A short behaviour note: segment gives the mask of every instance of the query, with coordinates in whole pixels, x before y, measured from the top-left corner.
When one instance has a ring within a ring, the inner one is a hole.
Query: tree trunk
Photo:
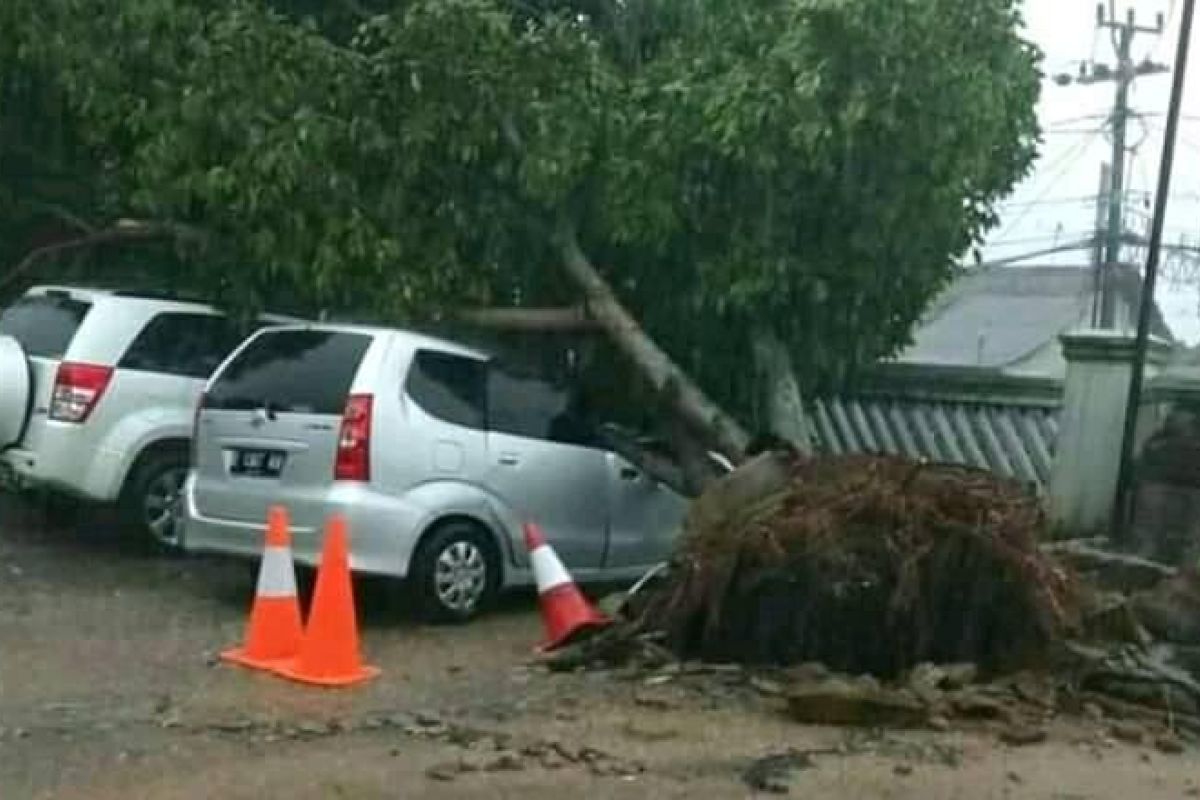
[[[558,243],[566,272],[584,294],[587,310],[613,342],[633,363],[658,392],[664,404],[664,411],[682,421],[692,434],[736,464],[744,460],[749,437],[736,420],[712,401],[645,332],[624,307],[607,282],[582,251],[572,230],[560,235]]]
[[[755,331],[753,343],[753,353],[762,386],[760,404],[769,432],[789,443],[801,453],[807,455],[811,454],[813,449],[812,437],[807,423],[803,399],[790,354],[782,341],[770,329],[762,328]]]

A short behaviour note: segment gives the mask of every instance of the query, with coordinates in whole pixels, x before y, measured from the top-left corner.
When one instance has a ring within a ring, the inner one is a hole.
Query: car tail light
[[[370,481],[370,446],[373,400],[372,395],[350,395],[346,401],[339,437],[335,468],[335,480],[352,481]]]
[[[64,362],[59,366],[53,391],[49,419],[63,422],[82,423],[86,421],[102,397],[110,382],[114,370],[110,367],[99,365]]]

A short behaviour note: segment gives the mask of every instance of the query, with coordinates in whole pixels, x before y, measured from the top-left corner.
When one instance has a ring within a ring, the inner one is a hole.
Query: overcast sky
[[[1025,0],[1027,36],[1044,50],[1046,76],[1039,113],[1046,136],[1035,171],[1002,205],[1001,224],[990,236],[984,260],[1001,259],[1084,239],[1094,226],[1101,163],[1110,159],[1112,143],[1106,120],[1112,109],[1115,83],[1059,86],[1049,78],[1059,73],[1078,74],[1080,62],[1092,61],[1116,65],[1111,32],[1096,29],[1096,0]],[[1165,237],[1167,243],[1178,243],[1185,237],[1200,245],[1200,34],[1194,31]],[[1171,84],[1169,73],[1138,78],[1131,90],[1131,108],[1144,116],[1129,123],[1128,143],[1136,149],[1127,172],[1127,188],[1131,193],[1131,225],[1140,219],[1148,232]],[[1174,59],[1183,0],[1116,0],[1117,13],[1123,16],[1128,8],[1135,8],[1139,24],[1152,28],[1158,11],[1168,16],[1167,35],[1139,34],[1132,45],[1135,62],[1147,57],[1169,65]],[[1194,343],[1200,340],[1200,287],[1168,280],[1161,283],[1157,298],[1177,336]],[[1076,252],[1032,259],[1029,263],[1089,264],[1090,253]]]

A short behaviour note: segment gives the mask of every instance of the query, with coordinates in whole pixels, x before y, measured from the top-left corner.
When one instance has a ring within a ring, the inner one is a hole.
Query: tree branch
[[[37,248],[27,254],[19,263],[0,278],[0,291],[10,286],[33,269],[38,263],[67,253],[109,244],[131,244],[168,239],[205,241],[206,237],[200,230],[179,224],[126,220],[120,220],[114,227],[75,238]]]
[[[453,313],[453,318],[461,322],[491,329],[525,332],[591,332],[600,330],[598,323],[588,315],[583,307],[540,308],[515,308],[491,308],[465,309]]]
[[[365,7],[355,0],[339,0],[342,7],[355,17],[360,22],[371,19],[374,15],[372,11]]]
[[[65,207],[52,203],[38,202],[33,204],[33,207],[44,211],[54,216],[60,220],[87,234],[93,234],[97,232],[96,227]]]

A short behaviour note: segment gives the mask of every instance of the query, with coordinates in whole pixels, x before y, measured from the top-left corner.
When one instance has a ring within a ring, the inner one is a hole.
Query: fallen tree
[[[866,0],[812,2],[520,0],[415,0],[406,4],[368,3],[374,14],[347,17],[318,2],[128,0],[97,16],[78,0],[10,0],[0,11],[0,94],[16,99],[9,116],[68,133],[71,154],[88,153],[99,198],[66,210],[82,227],[104,232],[119,215],[152,220],[163,229],[204,231],[203,253],[162,254],[170,285],[188,285],[216,301],[258,309],[294,297],[307,308],[415,323],[462,307],[512,309],[483,315],[492,322],[516,325],[519,307],[580,306],[647,386],[696,477],[710,448],[739,463],[753,431],[768,430],[804,449],[801,390],[893,352],[995,218],[994,205],[1029,169],[1036,147],[1037,52],[1020,38],[1016,0],[923,0],[903,14]],[[29,135],[19,158],[53,162],[61,138]],[[0,198],[62,201],[3,183]],[[537,321],[556,334],[577,320],[549,314]]]
[[[646,613],[675,652],[708,660],[777,663],[821,662],[836,670],[891,676],[922,662],[972,662],[987,670],[1006,670],[1037,662],[1077,622],[1078,598],[1070,575],[1037,549],[1046,526],[1037,500],[1015,485],[967,468],[862,456],[797,461],[774,491],[757,490],[713,512],[701,497],[689,516],[668,583],[651,601]]]
[[[549,669],[615,668],[614,674],[664,693],[664,702],[692,693],[705,698],[739,691],[763,698],[800,723],[946,730],[954,724],[993,730],[1006,746],[1024,746],[1048,739],[1047,721],[1060,713],[1095,722],[1125,741],[1152,741],[1162,752],[1179,753],[1188,741],[1200,741],[1200,570],[1152,573],[1137,561],[1084,547],[1038,546],[1045,524],[1037,500],[1009,481],[964,468],[884,458],[801,459],[776,451],[759,457],[714,484],[693,503],[684,538],[673,562],[646,576],[622,602],[614,625],[542,658]],[[1065,553],[1088,569],[1083,579],[1048,552]]]

